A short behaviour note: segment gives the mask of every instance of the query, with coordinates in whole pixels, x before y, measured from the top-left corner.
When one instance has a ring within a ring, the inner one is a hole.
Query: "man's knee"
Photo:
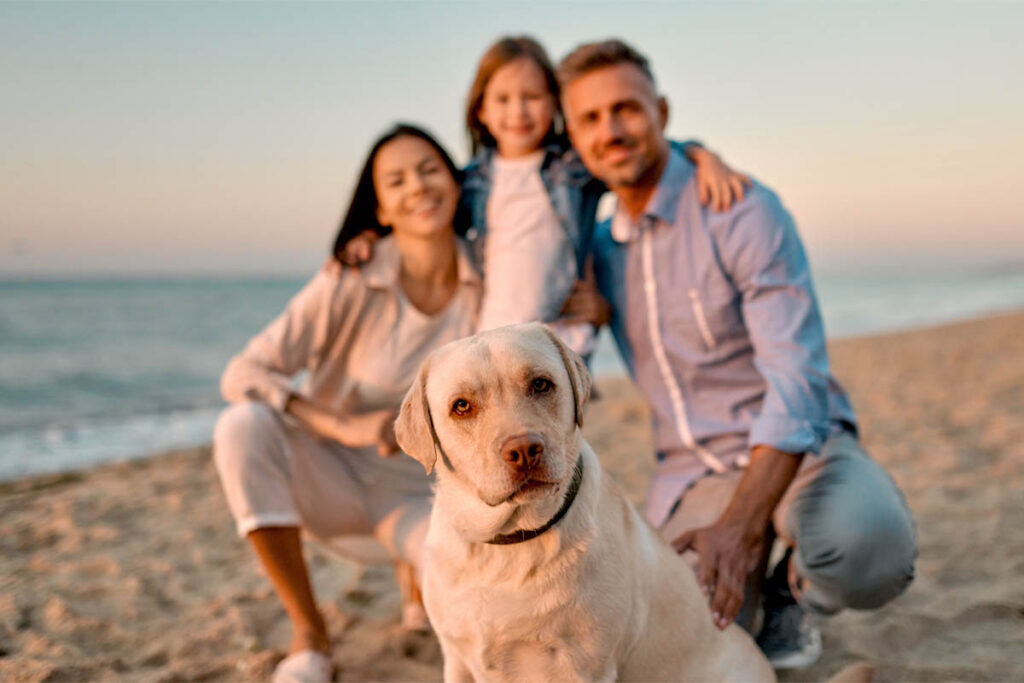
[[[830,532],[801,539],[798,548],[799,558],[798,571],[820,594],[818,599],[832,608],[872,609],[880,607],[904,592],[914,578],[914,565],[917,553],[915,535],[909,512],[903,505],[871,506],[859,515],[833,527]]]
[[[279,423],[273,409],[264,403],[255,401],[248,401],[228,406],[219,417],[214,430],[213,439],[213,455],[219,469],[223,471],[226,466],[237,464],[265,449],[275,429],[279,429]]]

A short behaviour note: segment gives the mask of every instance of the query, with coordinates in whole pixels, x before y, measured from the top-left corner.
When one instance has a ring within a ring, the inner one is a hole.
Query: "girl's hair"
[[[382,236],[390,233],[390,228],[379,223],[377,216],[378,202],[373,180],[373,167],[375,159],[380,149],[393,140],[406,136],[419,138],[434,148],[441,158],[457,184],[461,185],[463,174],[456,166],[450,156],[437,140],[422,128],[406,123],[398,123],[379,137],[371,147],[359,177],[346,213],[341,222],[332,250],[332,255],[338,260],[347,243],[365,230],[373,230]],[[468,208],[460,200],[452,223],[457,235],[464,236],[471,224]]]
[[[487,84],[498,69],[518,59],[525,58],[532,60],[543,72],[548,89],[554,101],[554,115],[551,128],[541,143],[545,145],[556,144],[568,147],[568,141],[565,135],[563,119],[559,97],[559,88],[555,70],[544,48],[533,38],[526,36],[507,36],[500,39],[487,49],[481,58],[472,84],[467,97],[466,108],[466,127],[470,138],[471,154],[475,154],[483,147],[496,147],[496,141],[479,118],[479,114]]]

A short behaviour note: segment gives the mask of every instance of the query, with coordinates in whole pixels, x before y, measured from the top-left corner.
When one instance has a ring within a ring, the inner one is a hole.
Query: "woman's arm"
[[[343,273],[331,274],[324,269],[291,300],[283,313],[250,341],[243,351],[229,361],[221,381],[222,395],[230,402],[253,400],[262,401],[296,418],[313,433],[351,447],[377,446],[380,454],[385,457],[398,452],[393,433],[394,410],[390,409],[355,415],[342,415],[316,403],[295,390],[290,379],[300,370],[308,367],[322,352],[330,333],[331,303],[338,290]]]
[[[351,447],[365,447],[369,445],[376,445],[380,457],[389,457],[400,452],[395,438],[393,425],[397,415],[397,410],[387,409],[356,415],[340,415],[317,405],[306,397],[292,392],[285,405],[285,411],[297,419],[312,432],[326,438],[332,439]]]
[[[289,302],[285,310],[263,330],[250,340],[242,351],[230,360],[221,378],[221,393],[228,402],[251,400],[262,400],[283,412],[288,398],[293,391],[291,378],[321,353],[327,337],[331,298],[339,285],[338,279],[321,271]]]

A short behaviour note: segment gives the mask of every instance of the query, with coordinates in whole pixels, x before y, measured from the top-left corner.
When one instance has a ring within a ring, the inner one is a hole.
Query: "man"
[[[755,182],[744,199],[725,212],[707,211],[698,200],[692,164],[671,149],[664,135],[669,105],[658,93],[647,60],[626,44],[614,40],[580,46],[558,67],[566,122],[572,143],[591,173],[605,182],[618,200],[614,216],[600,225],[594,237],[595,263],[602,291],[612,304],[612,329],[628,367],[653,408],[658,462],[647,500],[646,516],[679,551],[695,550],[699,557],[698,577],[721,629],[738,617],[746,595],[756,596],[774,530],[789,549],[764,586],[764,625],[757,640],[778,668],[809,666],[821,654],[820,636],[810,614],[831,614],[843,608],[875,609],[903,592],[912,579],[916,552],[912,519],[900,492],[887,474],[860,448],[852,405],[829,371],[823,328],[805,254],[791,218],[771,191]],[[739,622],[752,629],[753,602],[749,597]]]

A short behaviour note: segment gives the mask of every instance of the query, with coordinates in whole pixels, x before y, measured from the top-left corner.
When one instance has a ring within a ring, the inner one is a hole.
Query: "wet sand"
[[[236,537],[207,448],[65,475],[42,477],[0,486],[0,680],[251,680],[268,677],[289,639],[288,623],[246,544]],[[917,521],[920,551],[916,580],[906,594],[877,612],[841,614],[822,623],[826,654],[814,669],[784,675],[784,680],[822,680],[845,664],[866,659],[876,664],[879,680],[1024,680],[1024,311],[935,328],[835,342],[831,349],[835,372],[854,398],[868,451],[888,468],[907,496]],[[310,543],[307,547],[314,583],[336,645],[333,655],[340,680],[439,680],[441,656],[433,636],[400,632],[397,589],[389,566],[362,566]],[[627,379],[600,381],[601,398],[588,409],[586,435],[608,469],[639,503],[652,465],[647,409]]]

